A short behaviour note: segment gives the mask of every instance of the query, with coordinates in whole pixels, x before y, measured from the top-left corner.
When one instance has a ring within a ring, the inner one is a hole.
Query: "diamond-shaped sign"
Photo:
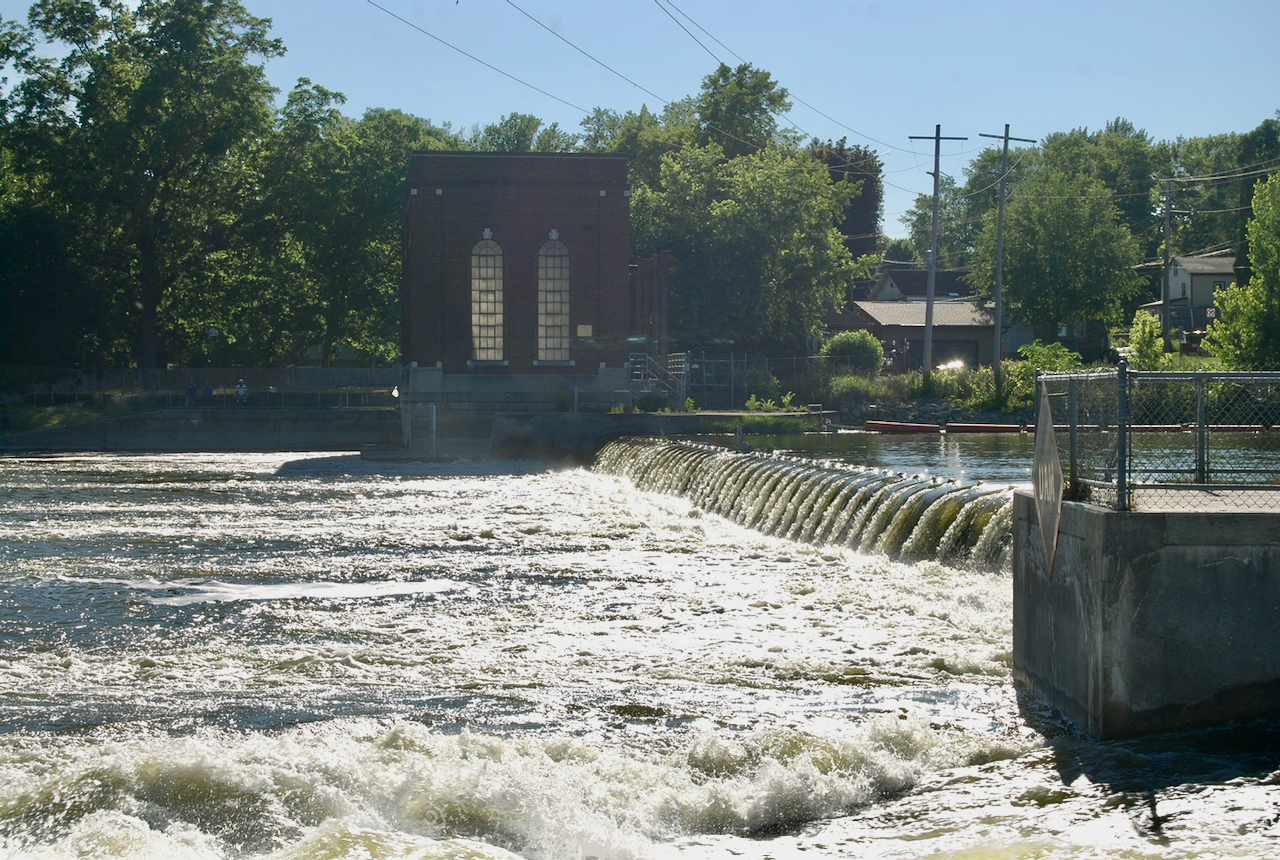
[[[1033,486],[1043,546],[1047,577],[1052,577],[1062,505],[1063,487],[1063,475],[1055,435],[1047,388],[1042,380],[1040,394],[1040,404],[1036,425],[1036,436],[1033,469]]]

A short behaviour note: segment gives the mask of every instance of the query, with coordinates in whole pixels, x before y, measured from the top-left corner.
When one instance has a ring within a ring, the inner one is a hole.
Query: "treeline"
[[[846,302],[880,259],[924,260],[929,208],[924,198],[908,217],[911,240],[886,244],[882,236],[882,165],[874,151],[844,141],[803,140],[778,121],[790,107],[789,94],[763,69],[721,66],[705,78],[699,93],[650,111],[595,109],[575,131],[517,112],[465,131],[386,108],[344,117],[341,95],[304,79],[283,97],[268,84],[263,65],[285,48],[238,0],[148,0],[136,6],[115,0],[38,0],[25,22],[0,21],[0,64],[13,79],[0,85],[0,364],[53,366],[274,365],[295,362],[309,349],[327,364],[342,350],[354,350],[371,362],[396,362],[399,340],[400,217],[409,152],[418,150],[623,152],[631,159],[633,255],[673,250],[671,331],[678,348],[803,355],[825,309]],[[1274,119],[1252,133],[1158,143],[1120,119],[1099,132],[1070,131],[1013,154],[1005,280],[1014,313],[1046,326],[1064,319],[1112,319],[1140,298],[1144,282],[1131,267],[1161,251],[1158,176],[1176,176],[1175,253],[1241,246],[1251,184],[1243,169],[1280,159]],[[962,182],[945,184],[941,265],[972,268],[975,288],[989,290],[999,152],[990,148],[974,159]]]
[[[1169,255],[1235,254],[1237,283],[1245,284],[1254,271],[1247,226],[1252,217],[1255,186],[1280,168],[1280,121],[1268,118],[1252,131],[1158,142],[1121,117],[1099,129],[1051,133],[1036,145],[1011,149],[1005,182],[1008,193],[1003,281],[1012,315],[1032,325],[1046,341],[1055,337],[1059,322],[1090,322],[1095,336],[1104,337],[1106,325],[1128,322],[1138,304],[1159,299],[1165,208],[1170,208]],[[982,151],[965,169],[962,182],[947,176],[941,181],[938,265],[969,270],[968,283],[979,294],[989,293],[995,280],[998,189],[1002,172],[1002,150],[997,145]],[[924,263],[930,242],[932,197],[921,194],[903,220],[910,238],[889,243],[886,259]]]
[[[598,109],[573,133],[518,112],[466,133],[394,110],[376,109],[355,120],[341,114],[342,96],[304,79],[279,104],[262,65],[285,50],[262,20],[233,0],[168,0],[137,5],[40,0],[24,22],[0,22],[0,61],[14,77],[0,91],[0,364],[57,366],[270,365],[290,362],[317,346],[324,364],[345,347],[379,363],[396,361],[399,341],[400,216],[409,152],[427,149],[507,151],[625,151],[633,158],[636,255],[671,248],[680,260],[672,315],[683,343],[802,350],[824,305],[842,299],[860,269],[853,261],[877,246],[879,163],[871,152],[839,142],[810,148],[780,133],[775,115],[789,107],[785,91],[760,69],[722,67],[706,79],[701,95],[665,106],[661,115]]]

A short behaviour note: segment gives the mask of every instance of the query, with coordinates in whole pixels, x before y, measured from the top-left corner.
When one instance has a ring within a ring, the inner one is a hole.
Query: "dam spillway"
[[[640,489],[684,497],[698,508],[770,536],[884,555],[902,561],[932,560],[985,567],[1006,567],[1009,562],[1012,514],[1012,488],[1000,485],[964,484],[901,472],[770,454],[746,453],[693,442],[624,437],[608,443],[596,456],[594,471],[626,478]]]

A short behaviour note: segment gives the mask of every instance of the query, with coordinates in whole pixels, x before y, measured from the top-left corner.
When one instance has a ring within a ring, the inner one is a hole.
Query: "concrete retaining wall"
[[[360,408],[313,409],[240,407],[172,409],[107,418],[75,425],[0,436],[0,451],[143,451],[160,452],[289,451],[351,451],[370,447],[399,446],[401,434],[400,416],[398,409]]]
[[[1015,682],[1057,708],[1095,738],[1113,738],[1184,729],[1280,715],[1280,515],[1267,513],[1117,512],[1080,503],[1064,503],[1053,576],[1047,577],[1033,496],[1021,491],[1014,497],[1013,632]]]

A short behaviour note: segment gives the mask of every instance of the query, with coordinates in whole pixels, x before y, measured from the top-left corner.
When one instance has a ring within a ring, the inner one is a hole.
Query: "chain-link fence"
[[[1280,373],[1152,372],[1128,371],[1123,364],[1118,370],[1040,374],[1049,397],[1057,444],[1062,459],[1067,498],[1088,501],[1119,510],[1198,509],[1261,509],[1280,506]]]
[[[831,376],[859,372],[854,367],[857,360],[842,356],[808,356],[785,358],[768,358],[734,354],[724,357],[709,357],[703,352],[672,353],[660,367],[657,360],[643,353],[631,354],[632,379],[669,393],[673,403],[683,405],[684,398],[691,398],[699,409],[736,411],[745,408],[752,395],[760,401],[781,401],[790,394],[794,406],[806,406],[815,397],[814,392],[826,388]]]

